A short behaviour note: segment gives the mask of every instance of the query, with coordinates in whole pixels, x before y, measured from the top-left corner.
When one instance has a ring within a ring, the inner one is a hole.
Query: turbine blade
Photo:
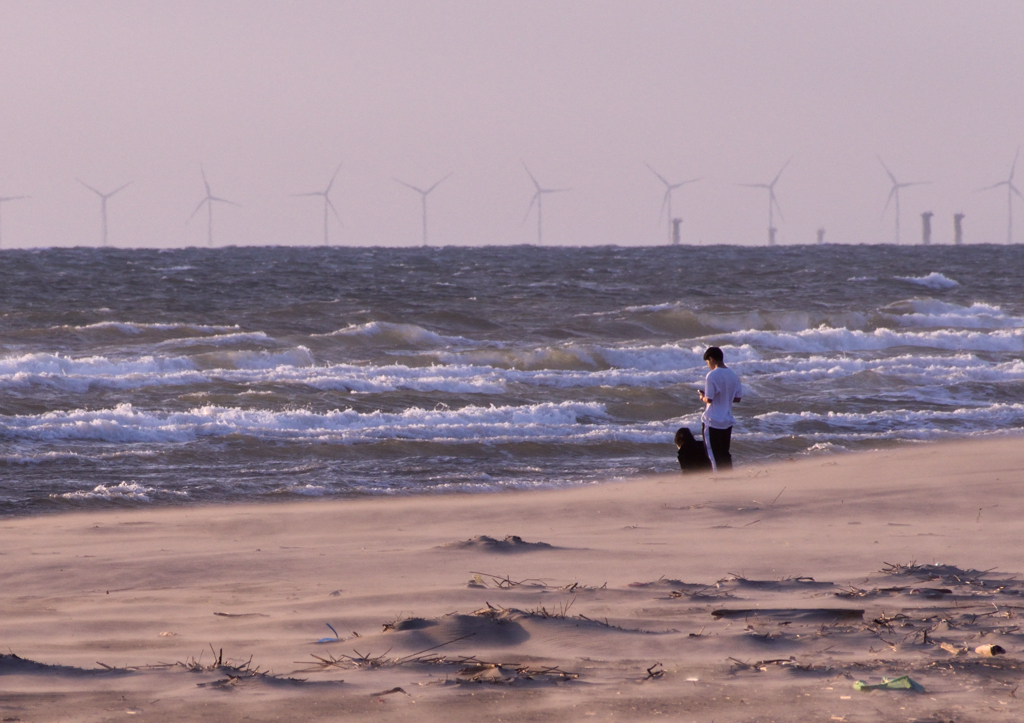
[[[209,196],[209,200],[212,201],[220,202],[224,203],[239,207],[242,207],[241,204],[222,198],[213,196]]]
[[[777,182],[786,168],[792,161],[792,157],[787,160],[769,186],[773,187]]]
[[[766,188],[770,189],[770,186],[768,184],[758,183],[739,183],[738,186],[745,187],[762,188]]]
[[[318,192],[310,192],[302,193],[288,194],[292,197],[325,196],[325,192],[321,192],[317,191]]]
[[[342,163],[339,163],[328,184],[323,194],[329,194],[335,180],[342,167]]]
[[[657,178],[661,180],[661,182],[667,186],[667,187],[671,187],[671,184],[649,164],[645,162],[645,164]]]
[[[343,224],[341,220],[340,216],[334,205],[326,195],[324,197],[327,205],[331,210],[338,221]]]
[[[1024,197],[1021,193],[1014,185],[1010,184],[1009,185],[1011,191],[1021,198],[1024,199]],[[21,198],[25,198],[27,197],[23,197]]]
[[[671,192],[672,188],[668,188],[663,197],[663,201],[659,215],[666,213],[667,208],[670,200]]]
[[[882,212],[881,217],[885,217],[884,216],[893,198],[897,194],[898,190],[898,186],[894,185],[891,189],[890,193],[888,197],[885,205]]]
[[[209,197],[203,199],[198,205],[191,215],[189,217],[188,221],[191,221],[194,217],[202,208],[209,201]]]
[[[423,195],[425,192],[424,190],[411,184],[405,182],[397,178],[393,178],[393,180]]]
[[[975,193],[994,189],[1004,185],[1012,185],[1009,181],[1001,181],[995,184],[975,190]]]
[[[0,197],[0,203],[16,200],[27,199],[32,197],[30,196],[14,196],[12,197]]]
[[[773,191],[771,191],[770,196],[770,202],[772,203],[779,214],[780,218],[784,221],[784,216],[781,208]]]
[[[526,165],[524,160],[523,162],[524,168],[534,184],[537,191],[540,192],[541,188],[540,185],[527,166]]]
[[[876,158],[878,159],[881,164],[894,185],[898,184],[898,182],[893,174],[882,160],[881,157],[876,154]]]
[[[131,180],[120,187],[113,191],[107,194],[107,197],[110,197],[120,192],[133,183]]]
[[[94,188],[80,179],[81,178],[76,178],[79,182],[82,185],[91,191],[102,197],[104,195],[100,191]]]
[[[443,182],[452,176],[455,172],[451,172],[431,186],[425,191],[425,194],[428,194],[434,190],[438,186]]]
[[[695,178],[683,181],[674,185],[672,189],[677,188],[693,183],[703,180],[702,176],[697,178]]]
[[[205,175],[205,171],[203,166],[201,163],[201,174],[206,191],[208,197],[212,196],[212,192],[209,184]]]
[[[538,200],[540,196],[541,191],[539,189],[532,197],[526,213],[521,223],[525,223],[529,216],[535,204]]]

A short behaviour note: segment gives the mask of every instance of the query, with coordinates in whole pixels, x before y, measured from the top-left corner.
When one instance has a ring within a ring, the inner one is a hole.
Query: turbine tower
[[[673,225],[675,220],[672,211],[672,192],[682,186],[702,180],[701,178],[695,178],[673,184],[660,174],[649,164],[644,163],[664,185],[666,190],[663,197],[663,201],[660,213],[665,215],[667,222],[670,242],[674,244],[678,243],[676,234]]]
[[[1012,205],[1013,193],[1019,197],[1024,198],[1019,190],[1014,185],[1013,181],[1016,163],[1018,159],[1020,149],[1019,146],[1014,157],[1007,179],[978,190],[980,191],[991,190],[1004,185],[1007,187],[1008,217],[1007,244],[1013,244],[1012,223]]]
[[[328,210],[332,211],[341,224],[340,216],[330,199],[329,194],[336,178],[343,164],[339,164],[326,187],[323,191],[319,191],[304,193],[292,194],[293,197],[299,197],[318,196],[322,197],[324,201],[323,208],[323,223],[324,245],[329,247],[329,238],[328,231],[329,219]]]
[[[766,184],[762,183],[756,184],[752,183],[740,184],[741,186],[759,188],[763,188],[768,190],[768,242],[769,246],[775,246],[775,235],[777,230],[774,226],[774,210],[778,210],[780,217],[784,219],[781,209],[774,192],[774,188],[786,168],[793,159],[789,159],[783,166],[771,182]]]
[[[85,187],[99,196],[101,204],[102,230],[102,246],[106,247],[108,240],[108,227],[107,204],[108,199],[127,187],[132,182],[129,182],[114,190],[108,193],[104,193],[91,186],[80,179],[76,179]]]
[[[0,197],[0,212],[2,212],[2,208],[3,204],[10,201],[31,198],[28,196],[12,196],[10,197]],[[0,247],[2,247],[2,213],[0,213]]]
[[[200,202],[189,219],[190,222],[205,204],[208,210],[208,243],[211,248],[213,246],[212,225],[212,210],[214,202],[220,202],[240,207],[240,204],[213,195],[209,184],[206,178],[204,169],[201,164],[201,173],[206,191],[206,195]]]
[[[876,156],[892,182],[892,186],[885,206],[882,213],[883,217],[893,199],[895,199],[895,243],[900,245],[900,200],[899,191],[903,188],[918,185],[924,185],[931,182],[899,182],[893,174],[884,163],[880,157]]]
[[[423,189],[396,178],[392,179],[397,182],[417,192],[421,195],[422,211],[422,227],[423,245],[428,245],[427,208],[427,196],[443,182],[454,174],[450,173],[436,182],[427,189]]]
[[[535,203],[537,208],[537,219],[538,223],[537,230],[537,241],[538,245],[542,244],[542,199],[544,194],[565,192],[571,189],[548,189],[541,186],[523,161],[524,168],[531,179],[535,187],[535,193],[532,198],[523,221],[526,221]]]

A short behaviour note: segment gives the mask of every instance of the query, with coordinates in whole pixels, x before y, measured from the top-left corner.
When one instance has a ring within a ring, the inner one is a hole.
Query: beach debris
[[[420,617],[402,617],[400,616],[393,621],[382,623],[382,632],[394,631],[417,630],[432,627],[438,624],[436,621],[430,620]]]
[[[1005,654],[1006,652],[1004,648],[997,644],[985,644],[975,648],[975,653],[985,657],[996,657],[994,656]]]
[[[165,631],[160,633],[159,634],[160,637],[175,637],[177,634],[173,632]]]
[[[328,623],[324,623],[334,634],[334,638],[327,637],[321,638],[316,641],[315,640],[315,644],[322,644],[336,642],[340,642],[340,637],[335,629]]]
[[[483,578],[489,579],[490,585],[502,589],[511,589],[516,587],[525,586],[535,588],[547,588],[548,586],[544,581],[537,579],[527,579],[519,581],[514,581],[508,575],[503,576],[487,573],[470,571],[470,574],[474,575],[473,582],[478,583],[475,585],[471,584],[470,586],[483,587],[487,587],[488,583]]]
[[[394,658],[387,658],[390,648],[380,655],[364,654],[353,648],[354,656],[342,654],[339,658],[327,652],[326,656],[311,655],[317,662],[314,667],[301,670],[295,672],[315,672],[325,670],[333,667],[342,668],[374,668],[391,667],[406,664],[435,662],[438,656],[426,656],[425,654],[451,644],[474,636],[476,633],[470,633],[406,656]],[[309,661],[294,661],[303,665]]]
[[[951,643],[945,642],[940,643],[940,648],[953,655],[962,655],[966,653],[968,649],[965,647],[959,647]]]
[[[582,614],[568,615],[568,610],[575,601],[575,596],[572,601],[563,604],[560,608],[550,611],[543,607],[528,610],[496,606],[486,602],[486,607],[473,612],[472,615],[487,617],[497,621],[508,621],[523,617],[527,617],[547,619],[560,619],[582,621],[594,625],[626,632],[648,634],[661,634],[678,633],[678,629],[671,629],[663,631],[652,631],[639,628],[628,628],[609,623],[607,619],[601,620],[590,618]]]
[[[646,669],[647,675],[644,679],[645,680],[659,679],[664,676],[665,671],[664,668],[660,662],[658,662]]]
[[[510,685],[522,680],[546,680],[554,682],[558,682],[578,679],[579,674],[563,671],[557,666],[549,666],[534,668],[525,665],[512,663],[499,663],[478,661],[474,659],[464,659],[458,664],[462,667],[457,672],[457,683],[485,683]],[[452,661],[443,661],[448,664]]]
[[[237,613],[217,612],[213,612],[213,615],[217,616],[233,618],[256,617],[269,617],[268,615],[261,613]]]
[[[801,664],[796,661],[795,657],[791,656],[787,658],[767,659],[750,663],[731,657],[728,658],[737,669],[764,672],[768,672],[768,666],[774,666],[790,668],[803,671],[809,671],[814,670],[813,664]]]
[[[393,694],[400,693],[409,696],[410,694],[406,692],[403,688],[399,687],[395,687],[388,690],[372,693],[371,692],[370,697],[381,697]]]
[[[876,690],[888,690],[901,691],[905,690],[920,693],[925,692],[925,688],[905,674],[904,676],[890,679],[882,677],[882,683],[874,684],[869,684],[860,680],[854,681],[853,689],[864,692],[870,692]]]
[[[484,535],[479,535],[467,540],[448,543],[442,546],[446,548],[463,549],[478,549],[483,551],[501,553],[534,551],[544,549],[554,549],[552,545],[542,542],[527,542],[517,535],[508,535],[500,540]]]
[[[861,609],[833,608],[740,608],[734,609],[722,608],[711,611],[712,616],[717,619],[726,618],[749,618],[753,617],[766,618],[801,619],[805,620],[826,618],[830,620],[849,619],[861,619],[865,611]]]

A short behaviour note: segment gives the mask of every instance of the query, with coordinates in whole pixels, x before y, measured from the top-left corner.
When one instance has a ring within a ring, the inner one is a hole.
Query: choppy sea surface
[[[745,385],[732,444],[736,464],[1024,430],[1024,246],[922,247],[848,246],[754,248],[720,247],[237,248],[167,250],[59,249],[0,252],[0,517],[84,508],[558,487],[676,469],[672,433],[682,424],[698,430],[705,347],[718,344]]]

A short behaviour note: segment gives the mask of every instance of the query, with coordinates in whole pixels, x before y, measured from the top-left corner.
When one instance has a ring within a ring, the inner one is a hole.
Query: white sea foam
[[[75,491],[58,494],[51,494],[50,498],[59,498],[78,501],[93,500],[146,502],[152,502],[155,496],[180,498],[189,498],[188,492],[181,490],[165,490],[133,482],[121,482],[115,485],[100,484],[88,491]]]
[[[364,339],[373,341],[378,343],[382,342],[415,348],[424,348],[453,345],[472,345],[471,341],[462,337],[446,336],[441,335],[414,324],[373,321],[365,324],[353,325],[327,334],[314,336],[336,337],[345,339],[356,340]]]
[[[821,327],[798,332],[743,331],[722,336],[734,344],[751,346],[758,349],[810,353],[877,351],[902,347],[917,347],[931,349],[997,352],[1024,352],[1024,329],[999,329],[988,332],[966,330],[896,331],[886,328],[866,331]]]
[[[213,335],[209,336],[181,338],[163,341],[157,346],[164,347],[183,347],[204,345],[225,346],[248,343],[262,345],[278,343],[265,333],[258,332],[239,332]]]
[[[894,277],[897,280],[903,281],[927,287],[933,289],[947,289],[954,288],[960,285],[957,281],[951,279],[938,272],[932,272],[923,277],[904,277],[900,276]]]
[[[136,335],[149,331],[186,331],[198,333],[225,333],[235,331],[239,329],[238,325],[224,326],[178,323],[151,323],[107,321],[77,326],[62,326],[53,328],[62,331],[77,331],[113,330],[132,335]]]
[[[3,431],[11,439],[43,441],[98,441],[112,443],[155,442],[179,443],[206,437],[237,435],[269,440],[294,440],[310,442],[363,443],[389,439],[426,440],[439,443],[511,443],[527,441],[594,443],[614,441],[649,442],[665,434],[664,423],[627,425],[611,423],[602,403],[564,402],[516,406],[465,407],[457,410],[412,408],[396,413],[373,412],[361,413],[350,409],[319,413],[303,410],[276,411],[208,406],[177,413],[141,411],[127,404],[104,410],[79,410],[6,418]]]
[[[927,298],[896,302],[881,309],[880,313],[897,325],[922,328],[989,329],[1024,327],[1024,318],[1006,314],[999,306],[978,302],[968,307]]]

